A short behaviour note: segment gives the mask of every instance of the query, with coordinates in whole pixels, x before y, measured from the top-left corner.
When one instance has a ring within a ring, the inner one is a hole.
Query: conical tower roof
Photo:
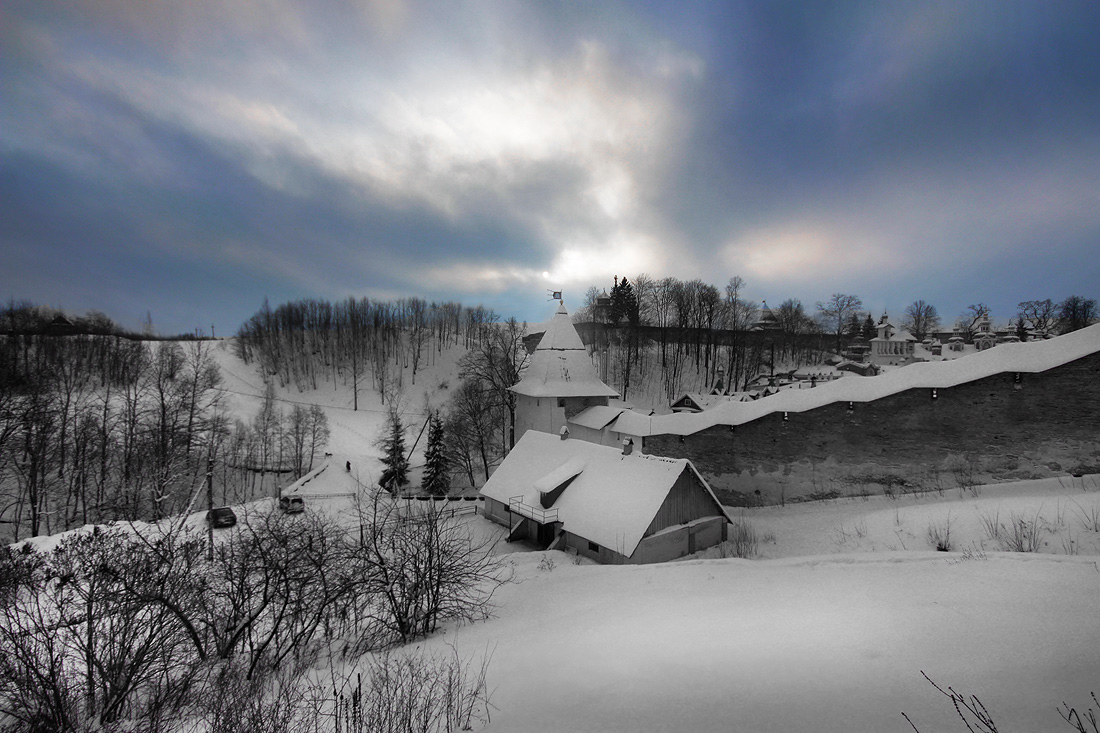
[[[599,379],[591,360],[562,301],[540,342],[520,382],[511,388],[516,393],[536,397],[565,397],[598,396],[617,397],[618,393]]]

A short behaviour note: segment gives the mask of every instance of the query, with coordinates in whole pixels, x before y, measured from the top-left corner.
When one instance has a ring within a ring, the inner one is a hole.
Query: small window
[[[599,544],[589,541],[588,546],[589,551],[597,553],[599,552]]]
[[[564,408],[565,406],[565,398],[558,398],[558,402],[557,404],[559,408]]]

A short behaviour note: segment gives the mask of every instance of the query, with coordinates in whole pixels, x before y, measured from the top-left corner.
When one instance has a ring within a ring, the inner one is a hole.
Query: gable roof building
[[[705,481],[689,460],[640,455],[628,445],[622,450],[577,439],[567,439],[532,430],[524,435],[482,488],[486,517],[510,527],[509,540],[525,539],[545,548],[571,551],[605,563],[643,563],[670,560],[725,541],[728,516]]]

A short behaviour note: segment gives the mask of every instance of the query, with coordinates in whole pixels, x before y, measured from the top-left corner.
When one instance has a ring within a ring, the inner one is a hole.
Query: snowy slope
[[[838,731],[912,731],[900,714],[904,711],[926,731],[961,730],[946,700],[924,683],[919,672],[982,697],[1009,731],[1063,730],[1053,707],[1064,700],[1085,704],[1089,690],[1100,687],[1095,643],[1100,637],[1100,615],[1095,610],[1100,581],[1094,558],[1002,555],[974,561],[923,552],[764,561],[714,560],[639,567],[574,566],[563,559],[548,572],[538,553],[515,557],[518,582],[502,589],[498,618],[427,641],[436,650],[450,643],[471,656],[487,648],[492,652],[490,683],[494,688],[491,731]]]
[[[922,669],[938,682],[981,697],[1005,733],[1070,730],[1054,711],[1062,701],[1087,708],[1089,691],[1100,689],[1100,476],[983,486],[976,492],[844,500],[730,511],[759,535],[761,560],[698,558],[663,565],[611,567],[580,563],[560,552],[525,552],[526,546],[500,544],[517,576],[496,593],[496,615],[485,622],[447,629],[417,646],[447,654],[451,643],[468,659],[490,652],[489,685],[493,690],[490,732],[581,731],[781,731],[908,732],[903,711],[926,733],[963,730],[948,702],[919,676]],[[277,391],[281,399],[312,401],[325,407],[333,427],[332,458],[288,490],[305,495],[308,509],[353,518],[352,501],[346,494],[359,472],[368,473],[381,413],[348,411],[349,392],[329,387],[315,392]],[[243,418],[255,414],[263,389],[258,376],[219,345],[229,403]],[[1037,525],[1038,553],[1007,553],[987,529],[991,522],[1008,535],[1015,520]],[[459,517],[478,537],[500,537],[504,529],[477,515]],[[950,525],[954,552],[933,552],[927,530]],[[447,372],[442,359],[417,379],[418,388],[438,387]],[[57,541],[57,536],[32,540],[44,548]],[[201,524],[201,511],[186,519]]]
[[[913,731],[900,715],[907,712],[923,732],[964,730],[947,701],[921,678],[922,669],[938,682],[981,697],[1005,731],[1055,731],[1067,729],[1053,708],[1063,701],[1087,707],[1089,690],[1100,690],[1100,564],[1100,528],[1087,529],[1088,518],[1100,513],[1100,476],[1069,481],[1048,480],[981,487],[979,494],[953,492],[894,500],[886,497],[772,507],[734,514],[761,535],[763,560],[697,559],[655,566],[578,566],[566,553],[541,552],[512,556],[518,582],[501,589],[496,618],[425,642],[431,649],[454,643],[469,656],[491,649],[492,731]],[[998,517],[1006,526],[1012,516],[1040,521],[1040,553],[1003,552],[985,533],[983,517]],[[955,552],[932,551],[926,529],[947,519],[952,523]],[[1067,555],[1067,537],[1077,542]]]
[[[369,380],[360,385],[356,410],[351,384],[321,384],[317,390],[299,391],[294,385],[282,386],[275,380],[275,394],[279,408],[288,412],[295,404],[320,406],[328,419],[331,435],[326,451],[340,455],[373,476],[380,474],[376,442],[382,433],[387,410],[376,390],[371,389]],[[460,347],[447,347],[440,353],[431,347],[413,381],[411,367],[402,371],[403,392],[400,405],[407,431],[407,445],[411,446],[418,436],[426,418],[426,408],[441,408],[448,398],[450,389],[458,384],[458,362],[466,352]],[[236,356],[232,339],[217,342],[213,356],[223,376],[223,393],[227,411],[232,415],[247,422],[255,416],[261,407],[265,388],[264,380],[255,364],[247,365]],[[420,463],[426,435],[421,439],[412,463]]]

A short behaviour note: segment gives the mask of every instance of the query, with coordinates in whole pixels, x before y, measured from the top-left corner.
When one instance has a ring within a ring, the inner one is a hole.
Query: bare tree
[[[363,580],[359,591],[374,600],[360,611],[391,638],[402,643],[430,634],[443,622],[481,620],[489,613],[494,592],[506,579],[503,566],[489,540],[475,541],[462,523],[450,517],[444,502],[422,502],[415,512],[405,513],[384,492],[376,491],[366,494],[366,500],[360,504],[360,538],[351,551],[355,574]]]
[[[755,302],[744,298],[742,294],[746,282],[739,275],[730,278],[726,286],[721,320],[724,329],[730,333],[726,371],[728,386],[735,390],[739,384],[745,383],[754,376],[760,365],[761,354],[759,348],[752,348],[760,339],[751,339],[748,332],[757,316],[758,306]]]
[[[523,344],[523,337],[526,332],[526,325],[511,318],[502,324],[496,324],[487,332],[487,337],[474,346],[459,362],[460,375],[464,381],[476,383],[491,399],[492,407],[501,411],[499,443],[505,453],[514,446],[516,394],[510,388],[520,381],[520,375],[528,360],[528,354]]]
[[[1096,300],[1072,294],[1058,305],[1058,321],[1062,333],[1066,333],[1083,328],[1093,323],[1100,315]]]
[[[859,312],[863,305],[861,299],[855,295],[835,293],[825,302],[818,301],[816,305],[824,332],[835,335],[836,350],[838,354],[842,349],[842,341],[845,331],[845,327],[851,316]]]
[[[918,299],[906,307],[902,323],[902,328],[910,332],[918,341],[922,341],[931,333],[940,327],[940,318],[935,306]]]
[[[977,325],[986,317],[990,314],[990,308],[985,304],[981,302],[969,305],[965,311],[960,315],[956,322],[956,327],[960,332],[963,338],[966,343],[971,343],[977,331]]]

